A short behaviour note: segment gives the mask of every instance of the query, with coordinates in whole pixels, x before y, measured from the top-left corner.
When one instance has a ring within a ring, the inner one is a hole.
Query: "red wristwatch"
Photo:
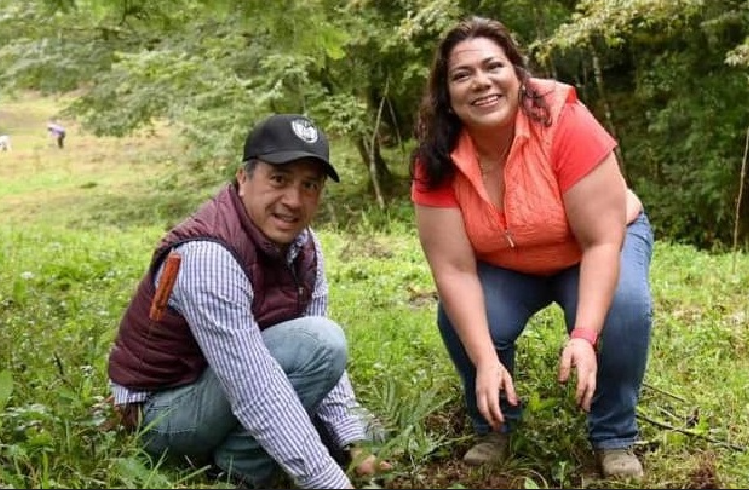
[[[583,339],[589,342],[595,350],[597,348],[598,332],[592,329],[578,327],[574,328],[570,335],[570,339]]]

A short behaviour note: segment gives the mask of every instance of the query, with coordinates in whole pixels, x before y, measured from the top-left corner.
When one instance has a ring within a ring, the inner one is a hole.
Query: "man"
[[[250,132],[245,143],[243,161],[233,181],[162,238],[153,255],[151,264],[124,316],[108,362],[114,400],[128,421],[139,417],[147,430],[142,437],[147,451],[156,456],[163,454],[208,460],[251,486],[264,488],[280,467],[302,488],[353,488],[350,480],[330,453],[345,449],[358,463],[357,472],[369,473],[390,467],[354,445],[370,437],[361,416],[351,410],[358,407],[346,370],[346,340],[342,329],[327,317],[328,290],[320,243],[308,226],[316,212],[326,178],[340,180],[329,160],[329,146],[326,137],[310,120],[300,115],[271,115]],[[148,317],[163,276],[164,257],[176,252],[180,266],[162,318],[154,320]]]
[[[64,149],[64,141],[66,133],[64,127],[58,124],[57,124],[56,120],[51,120],[47,125],[47,130],[49,134],[55,138],[59,149]]]

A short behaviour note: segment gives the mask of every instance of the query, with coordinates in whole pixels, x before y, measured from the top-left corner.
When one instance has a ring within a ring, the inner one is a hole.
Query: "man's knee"
[[[323,369],[326,373],[326,378],[338,380],[345,370],[347,359],[347,343],[345,335],[341,327],[330,319],[320,316],[306,316],[266,329],[264,333],[266,344],[287,373],[312,371],[320,373]]]
[[[318,338],[317,349],[317,355],[324,357],[328,360],[328,368],[335,379],[340,378],[345,370],[348,358],[348,352],[347,341],[343,329],[336,323],[325,317],[308,317],[310,328]]]

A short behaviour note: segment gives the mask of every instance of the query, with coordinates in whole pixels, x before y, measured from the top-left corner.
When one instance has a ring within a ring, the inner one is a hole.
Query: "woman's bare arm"
[[[510,375],[500,363],[490,334],[483,291],[477,275],[475,255],[466,233],[460,209],[420,206],[416,205],[416,218],[420,241],[434,278],[438,292],[446,312],[477,372],[476,378],[477,406],[492,427],[498,428],[504,419],[499,406],[499,392],[503,387],[511,404],[516,404],[517,400]]]

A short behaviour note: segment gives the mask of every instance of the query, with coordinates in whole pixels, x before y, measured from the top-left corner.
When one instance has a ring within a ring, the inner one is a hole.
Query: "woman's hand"
[[[569,377],[572,366],[576,368],[577,385],[575,395],[575,399],[578,406],[582,408],[585,412],[589,412],[591,407],[592,399],[596,389],[597,375],[597,359],[595,351],[591,343],[586,340],[573,338],[568,341],[562,353],[559,371],[559,383],[566,383]]]
[[[626,198],[626,223],[629,224],[635,221],[639,215],[643,208],[642,203],[638,196],[630,189],[627,189]]]
[[[504,390],[508,401],[511,405],[516,406],[518,402],[510,373],[505,368],[496,356],[476,366],[476,388],[477,406],[479,411],[486,419],[494,430],[499,430],[505,419],[500,407],[500,402],[499,398],[500,390]]]

